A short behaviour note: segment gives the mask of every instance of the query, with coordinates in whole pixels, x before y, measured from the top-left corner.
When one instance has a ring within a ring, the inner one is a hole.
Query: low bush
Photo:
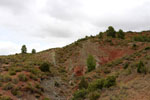
[[[5,84],[3,88],[5,90],[9,90],[13,89],[14,85],[10,82],[6,84]]]
[[[97,80],[96,80],[93,82],[89,84],[88,90],[90,91],[94,91],[100,89],[102,89],[104,86],[105,79],[99,79]]]
[[[116,83],[116,77],[114,76],[108,76],[104,82],[104,87],[108,88],[115,85]]]
[[[133,39],[135,41],[146,42],[150,42],[150,37],[145,35],[141,35],[137,36],[134,36]]]
[[[22,73],[23,74],[19,74],[18,77],[20,81],[26,82],[28,79],[26,75]]]
[[[85,98],[88,93],[89,92],[85,89],[81,89],[81,90],[76,91],[73,96],[73,100],[81,100],[85,99]]]
[[[143,62],[141,61],[140,61],[137,66],[137,71],[138,73],[142,73],[146,74],[147,72],[146,68]]]
[[[127,69],[129,65],[129,63],[125,63],[123,67],[125,69]]]
[[[12,83],[17,84],[19,82],[18,78],[14,78],[13,80],[12,78]]]
[[[79,89],[81,89],[86,88],[84,89],[88,88],[88,83],[85,79],[83,76],[79,84]]]
[[[100,92],[96,91],[93,92],[89,94],[89,99],[92,100],[98,100],[98,99],[100,96]]]
[[[45,72],[49,72],[50,71],[50,67],[49,63],[44,62],[40,67],[39,67],[41,71]]]
[[[0,96],[0,100],[12,100],[10,97],[6,96]]]
[[[3,78],[3,82],[8,82],[12,80],[10,76],[8,75],[4,75]]]
[[[16,75],[16,72],[12,70],[10,72],[9,70],[9,75]]]

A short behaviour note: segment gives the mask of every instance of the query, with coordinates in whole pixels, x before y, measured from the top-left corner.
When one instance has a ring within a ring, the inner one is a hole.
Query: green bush
[[[104,82],[104,87],[108,88],[115,85],[116,83],[116,77],[114,76],[108,76]]]
[[[12,83],[17,84],[19,82],[18,78],[14,78],[13,80],[12,78]]]
[[[146,75],[147,71],[146,68],[143,62],[141,61],[140,61],[137,66],[137,72],[140,73],[145,73]]]
[[[107,30],[106,29],[107,36],[110,36],[114,38],[116,37],[116,32],[112,26],[109,26]]]
[[[149,46],[144,49],[146,50],[150,50],[150,47]]]
[[[85,79],[83,76],[79,84],[79,89],[81,89],[86,88],[84,89],[88,88],[88,83]]]
[[[88,93],[86,89],[82,89],[77,91],[76,91],[73,96],[73,100],[81,100],[85,99],[85,98]]]
[[[135,41],[146,42],[150,42],[150,37],[145,35],[141,35],[137,36],[134,36],[133,39]]]
[[[29,77],[34,80],[37,81],[38,79],[38,77],[33,74],[29,74],[31,75]]]
[[[35,54],[36,52],[36,50],[34,49],[32,49],[32,54]]]
[[[132,49],[136,50],[137,49],[137,45],[135,44],[133,44],[132,47]]]
[[[4,75],[3,78],[3,82],[8,82],[12,80],[10,76],[8,75]]]
[[[100,98],[100,93],[97,91],[95,91],[89,94],[89,99],[92,100],[98,100],[99,96]]]
[[[126,69],[128,68],[129,64],[130,63],[125,63],[123,68]]]
[[[0,96],[0,100],[12,100],[10,97],[6,96]]]
[[[49,63],[44,62],[40,67],[39,67],[41,71],[45,72],[49,72],[50,71],[50,67]]]
[[[5,90],[9,90],[13,89],[14,85],[13,84],[9,82],[10,83],[5,84],[3,88]]]
[[[10,70],[12,71],[9,71],[9,75],[16,75],[16,72],[14,70]]]
[[[46,100],[50,100],[52,99],[46,98],[43,99]]]
[[[19,74],[18,77],[20,81],[26,82],[28,79],[26,75],[24,74]]]
[[[104,86],[105,79],[98,79],[93,82],[89,84],[88,90],[90,91],[94,91],[100,89],[101,90]]]
[[[125,37],[125,32],[124,34],[123,30],[120,29],[117,33],[117,37],[121,39],[124,39]]]
[[[87,59],[87,63],[88,71],[89,72],[95,69],[96,67],[96,62],[95,58],[91,55],[89,55]]]

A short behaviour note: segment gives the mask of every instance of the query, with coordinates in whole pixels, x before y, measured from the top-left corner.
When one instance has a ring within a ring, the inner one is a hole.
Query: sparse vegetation
[[[140,61],[137,66],[137,71],[138,73],[142,73],[146,74],[147,72],[146,68],[143,62],[141,61]]]
[[[19,74],[18,77],[20,81],[26,82],[28,79],[26,75],[22,73],[23,74]]]
[[[88,88],[88,83],[85,79],[83,76],[79,84],[79,89],[81,89],[86,88],[84,89]]]

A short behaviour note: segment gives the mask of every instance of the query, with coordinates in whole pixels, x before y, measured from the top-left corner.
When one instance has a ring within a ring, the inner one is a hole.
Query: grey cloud
[[[134,8],[121,13],[117,12],[119,13],[113,13],[115,14],[111,13],[103,16],[105,16],[104,18],[96,19],[92,20],[92,23],[98,27],[106,27],[106,28],[111,25],[117,28],[117,29],[122,28],[126,30],[126,31],[130,30],[139,31],[144,30],[148,30],[150,27],[150,19],[149,21],[150,15],[150,11],[149,13],[150,7],[150,2],[144,2],[144,3]]]
[[[13,13],[18,14],[18,13],[22,13],[23,11],[27,10],[29,5],[31,5],[29,4],[34,2],[34,0],[0,0],[0,5],[1,9],[2,7],[7,9],[13,11]]]
[[[48,0],[48,1],[47,5],[46,10],[49,14],[51,16],[55,18],[61,19],[64,20],[78,20],[82,18],[83,17],[85,17],[82,11],[82,5],[81,0],[64,0],[66,1],[62,0],[58,0],[52,1],[54,0]]]

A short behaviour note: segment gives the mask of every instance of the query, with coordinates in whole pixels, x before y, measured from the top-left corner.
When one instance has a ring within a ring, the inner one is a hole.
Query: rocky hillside
[[[149,88],[150,78],[150,66],[149,68],[150,60],[150,31],[136,32],[123,32],[121,29],[117,32],[109,27],[106,32],[102,32],[95,36],[87,36],[84,38],[78,40],[73,43],[62,48],[56,48],[43,51],[38,53],[32,54],[18,54],[6,56],[0,56],[0,100],[149,100],[150,96]],[[87,59],[90,55],[93,57],[95,62],[93,69],[89,71],[89,68],[87,64]]]

